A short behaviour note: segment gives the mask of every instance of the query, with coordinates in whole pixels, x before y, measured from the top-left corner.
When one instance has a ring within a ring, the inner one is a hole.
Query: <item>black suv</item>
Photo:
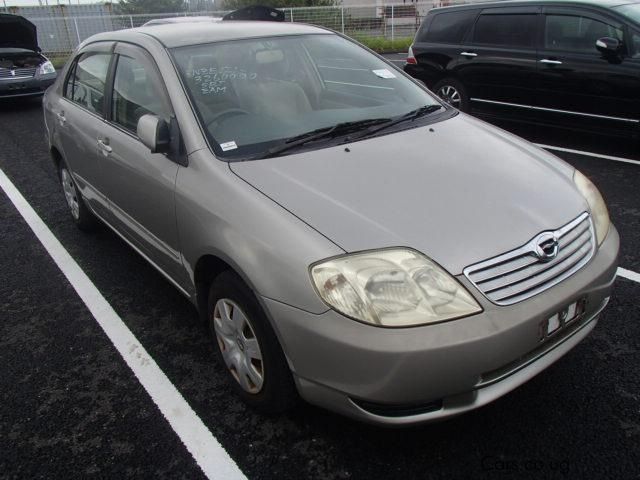
[[[463,111],[471,111],[528,121],[557,124],[577,128],[624,135],[640,133],[640,1],[619,0],[579,1],[544,1],[515,1],[475,4],[433,9],[425,18],[416,35],[408,56],[405,71],[423,82],[443,99]]]

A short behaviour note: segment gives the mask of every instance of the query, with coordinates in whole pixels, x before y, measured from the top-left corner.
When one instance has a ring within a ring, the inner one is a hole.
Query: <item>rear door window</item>
[[[418,36],[420,42],[459,44],[463,41],[466,35],[477,15],[477,10],[461,10],[463,11],[448,12],[436,14],[424,31],[421,31]]]
[[[481,14],[475,25],[473,40],[473,44],[495,46],[509,48],[534,48],[536,43],[536,38],[537,14]]]
[[[65,86],[65,97],[82,107],[100,116],[104,115],[104,107],[105,85],[110,62],[112,54],[106,53],[97,53],[89,52],[81,55],[72,69]]]
[[[604,37],[610,37],[623,41],[623,34],[622,30],[606,23],[591,18],[575,15],[565,15],[547,14],[545,20],[545,38],[544,45],[546,50],[557,50],[578,52],[585,53],[597,53],[595,44],[598,39]]]

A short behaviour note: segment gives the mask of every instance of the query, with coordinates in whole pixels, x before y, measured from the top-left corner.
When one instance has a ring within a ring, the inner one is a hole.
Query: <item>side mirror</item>
[[[597,50],[606,55],[618,54],[620,52],[622,44],[619,40],[614,38],[608,37],[602,37],[596,41],[595,45]]]
[[[137,129],[137,135],[143,144],[150,149],[151,153],[165,153],[170,150],[171,140],[169,127],[166,122],[155,115],[149,114],[145,114],[138,120]]]

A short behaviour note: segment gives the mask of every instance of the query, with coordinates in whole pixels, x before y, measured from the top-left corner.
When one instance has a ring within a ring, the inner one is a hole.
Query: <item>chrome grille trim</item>
[[[465,268],[462,274],[489,300],[498,305],[510,305],[524,300],[547,290],[570,276],[583,267],[592,257],[596,249],[594,228],[589,214],[585,212],[559,230],[549,231],[557,239],[559,247],[557,256],[552,261],[542,262],[535,255],[535,241],[538,235],[521,247]]]
[[[19,79],[30,78],[34,77],[37,69],[37,67],[23,68],[9,69],[0,67],[0,80],[10,80]],[[15,75],[11,74],[14,70]]]

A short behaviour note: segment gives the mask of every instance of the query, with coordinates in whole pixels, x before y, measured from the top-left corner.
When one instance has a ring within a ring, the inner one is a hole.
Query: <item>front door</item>
[[[624,26],[615,20],[590,11],[576,8],[545,7],[543,11],[544,23],[543,39],[539,53],[539,106],[547,109],[549,115],[577,126],[597,125],[616,130],[636,127],[640,111],[640,63],[638,57],[634,58],[633,42],[625,37]],[[622,48],[618,55],[606,55],[597,50],[596,41],[603,37],[615,38],[621,42]]]
[[[115,50],[115,70],[113,74],[113,88],[106,126],[100,138],[105,188],[117,229],[160,269],[180,284],[184,273],[179,252],[175,213],[175,182],[179,166],[165,154],[152,154],[148,148],[141,143],[136,134],[138,119],[145,114],[153,114],[169,122],[172,115],[172,108],[162,80],[155,64],[149,55],[141,48],[125,44],[118,44]]]

